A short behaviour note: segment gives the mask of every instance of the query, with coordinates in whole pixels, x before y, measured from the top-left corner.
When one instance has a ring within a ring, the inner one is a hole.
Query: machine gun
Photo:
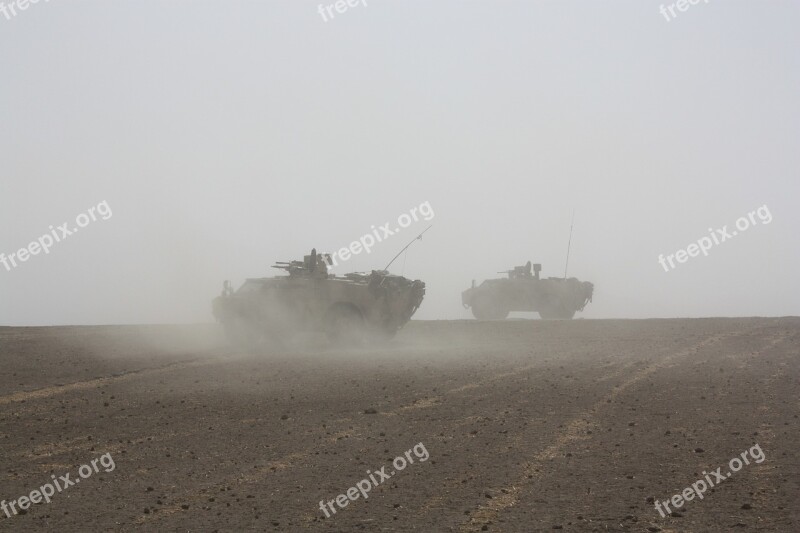
[[[331,259],[329,254],[317,254],[316,249],[312,249],[311,254],[304,256],[304,261],[278,262],[271,267],[275,268],[282,269],[288,272],[290,277],[308,277],[324,279],[329,278],[328,267],[331,263]]]
[[[532,264],[529,260],[524,266],[517,266],[510,270],[498,272],[499,273],[507,274],[510,279],[539,279],[539,273],[541,270],[541,264]],[[533,268],[533,275],[531,271]]]

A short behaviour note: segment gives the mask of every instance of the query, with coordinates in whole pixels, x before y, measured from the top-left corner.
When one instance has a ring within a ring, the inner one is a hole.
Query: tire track
[[[303,460],[310,458],[321,450],[320,444],[314,444],[301,450],[290,453],[272,460],[265,465],[253,470],[243,470],[233,475],[214,481],[215,485],[237,485],[260,482],[277,471],[295,467]],[[416,398],[410,403],[402,405],[390,411],[380,412],[383,416],[396,416],[412,410],[428,408],[442,403],[448,395],[492,385],[509,377],[514,376],[534,368],[541,366],[540,362],[489,376],[483,379],[447,390],[443,395]],[[204,490],[200,489],[185,492],[180,504],[162,507],[155,513],[146,514],[137,518],[135,522],[138,526],[185,511],[181,506],[184,503],[198,503],[206,500],[208,496]],[[360,428],[355,425],[352,418],[343,418],[335,421],[340,430],[325,438],[326,447],[334,445],[344,436],[348,437],[359,434]],[[454,427],[471,423],[472,417],[468,417]],[[353,429],[342,429],[352,424]],[[305,518],[310,522],[310,515]]]
[[[600,369],[610,369],[611,371],[601,376],[592,378],[597,382],[602,382],[612,380],[624,374],[637,365],[636,361],[627,361],[627,362],[604,364]],[[424,515],[433,510],[442,508],[445,504],[445,498],[450,495],[448,490],[443,493],[432,497],[420,508],[420,512]],[[514,436],[510,443],[503,443],[501,448],[504,451],[510,447],[516,449],[520,449],[526,440],[525,435],[521,433]],[[462,482],[456,479],[447,485],[448,489],[454,490],[462,486]],[[447,426],[447,429],[454,429],[468,424],[471,418],[476,417],[469,417],[462,422],[451,426]],[[476,387],[457,387],[449,392],[466,390]],[[539,365],[527,365],[524,369],[528,369]],[[515,373],[503,373],[504,378]],[[571,424],[575,422],[574,420],[566,424]],[[569,425],[565,431],[570,431]],[[577,431],[585,431],[585,429],[578,429]]]
[[[4,396],[0,396],[0,406],[18,402],[47,398],[71,392],[92,389],[104,385],[127,381],[142,376],[155,375],[172,371],[222,363],[228,359],[195,359],[195,360],[176,362],[159,367],[142,369],[116,374],[111,376],[76,382],[65,385],[60,385],[23,392],[19,392]]]
[[[540,477],[543,463],[559,456],[566,447],[578,441],[591,438],[586,432],[594,426],[591,421],[597,412],[633,386],[654,373],[674,365],[677,360],[686,357],[727,338],[745,335],[759,327],[757,326],[744,331],[737,331],[713,335],[695,345],[666,356],[660,360],[636,372],[628,379],[612,389],[610,393],[599,400],[591,407],[569,422],[552,444],[533,456],[532,460],[525,463],[522,469],[522,475],[513,483],[489,492],[497,495],[470,514],[469,520],[461,523],[457,530],[464,532],[480,531],[497,517],[502,512],[516,505],[520,500],[524,491]]]
[[[260,482],[277,471],[295,467],[303,460],[310,458],[321,450],[321,444],[314,444],[303,449],[282,456],[270,461],[263,466],[254,469],[245,469],[235,474],[213,481],[214,485],[239,485]],[[510,376],[515,375],[540,365],[530,364],[515,370],[499,373],[470,384],[468,387],[460,386],[446,391],[444,395],[418,398],[409,403],[389,411],[379,413],[384,416],[395,416],[411,410],[427,408],[441,403],[446,395],[493,384]],[[186,503],[196,503],[204,502],[208,496],[204,489],[185,491],[180,504],[176,504],[159,508],[157,512],[143,515],[134,520],[137,525],[148,523],[186,511],[180,506]],[[340,430],[325,438],[325,447],[336,445],[342,437],[348,437],[359,434],[360,428],[354,424],[352,418],[335,420]],[[468,417],[458,425],[466,425],[472,420]],[[313,517],[309,516],[304,517],[309,523]],[[353,429],[342,429],[351,425]]]
[[[336,445],[343,436],[351,437],[360,433],[361,428],[356,425],[353,418],[345,418],[334,421],[338,427],[328,427],[331,431],[339,429],[325,438],[324,444],[315,444],[275,458],[256,468],[244,468],[239,471],[212,481],[212,485],[240,486],[262,482],[277,472],[301,466],[304,461],[319,453],[323,447],[327,448]],[[454,394],[494,386],[510,377],[519,376],[531,370],[542,367],[543,360],[510,370],[497,373],[476,381],[460,385],[447,390],[441,395],[419,397],[410,402],[379,414],[383,416],[394,417],[419,409],[426,409],[440,405]],[[207,488],[198,487],[184,492],[177,503],[159,508],[157,512],[139,516],[135,521],[136,525],[151,524],[186,511],[182,507],[183,503],[194,506],[204,503],[208,497]],[[575,419],[568,423],[561,438],[535,457],[535,461],[543,461],[558,455],[560,449],[577,439],[572,437],[584,437],[590,422],[582,419]],[[656,366],[667,366],[667,361],[641,370],[612,393],[612,398],[628,387],[656,370]],[[613,379],[628,372],[635,363],[627,363],[615,366],[607,375],[602,376],[602,380]],[[693,352],[706,344],[716,342],[716,337],[712,337],[669,357],[676,357]],[[435,508],[436,499],[432,499],[422,508],[423,512]],[[469,424],[472,420],[469,416],[454,425],[453,428]],[[593,411],[601,403],[605,404],[606,396],[588,411]],[[303,517],[309,524],[314,516],[308,515]],[[354,426],[350,429],[344,429],[348,426]]]

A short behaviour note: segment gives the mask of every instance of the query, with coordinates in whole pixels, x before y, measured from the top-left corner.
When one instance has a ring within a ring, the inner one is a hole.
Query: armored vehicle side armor
[[[478,319],[505,319],[511,311],[538,312],[542,319],[572,319],[576,311],[582,311],[587,303],[592,302],[593,284],[589,282],[582,282],[575,278],[568,279],[552,277],[540,279],[541,264],[527,264],[502,273],[508,274],[507,278],[486,280],[476,288],[474,280],[472,287],[462,292],[462,305],[466,308],[471,308],[474,317]]]
[[[382,270],[374,270],[370,273],[351,273],[340,277],[329,273],[330,256],[313,251],[301,261],[282,262],[272,266],[289,272],[287,276],[247,279],[239,289],[234,292],[229,282],[225,282],[222,295],[213,300],[212,309],[216,320],[222,324],[231,340],[251,345],[268,338],[281,341],[300,331],[324,331],[330,340],[350,344],[367,339],[389,339],[407,323],[422,302],[425,292],[424,282],[390,274]]]

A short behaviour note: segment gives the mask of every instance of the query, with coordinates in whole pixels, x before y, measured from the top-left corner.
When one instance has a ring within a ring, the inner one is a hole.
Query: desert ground
[[[241,352],[227,346],[215,325],[0,328],[0,500],[15,501],[65,473],[80,481],[20,514],[0,514],[0,531],[552,531],[800,531],[800,318],[712,318],[708,319],[601,320],[413,321],[386,345],[334,350],[314,335],[296,340],[290,347]],[[655,507],[719,467],[727,473],[731,460],[757,445],[763,451],[762,462],[750,461],[715,487],[662,517]],[[382,468],[395,473],[341,509],[335,498]],[[78,468],[106,454],[113,458],[113,470],[103,469],[81,479]],[[319,501],[331,501],[337,513],[323,514]],[[399,456],[414,460],[399,471],[393,461]],[[429,455],[404,454],[418,445]]]

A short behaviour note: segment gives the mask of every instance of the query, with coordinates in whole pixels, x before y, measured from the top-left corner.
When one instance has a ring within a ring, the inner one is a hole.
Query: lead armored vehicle
[[[502,273],[508,274],[507,278],[486,280],[476,288],[474,279],[471,287],[462,293],[462,303],[465,308],[470,308],[474,317],[478,319],[505,319],[511,311],[538,312],[542,319],[572,319],[576,311],[582,311],[587,303],[592,302],[593,284],[589,282],[582,282],[575,278],[568,279],[552,277],[540,279],[541,264],[527,264]]]
[[[421,304],[425,293],[425,282],[390,274],[384,270],[374,270],[370,273],[354,273],[338,276],[329,273],[330,256],[313,251],[301,261],[280,262],[272,266],[286,271],[289,275],[249,279],[235,292],[228,281],[224,282],[223,293],[212,302],[213,315],[222,325],[231,341],[252,346],[266,339],[282,341],[301,331],[325,332],[331,341],[354,345],[364,340],[389,339],[408,321]]]

